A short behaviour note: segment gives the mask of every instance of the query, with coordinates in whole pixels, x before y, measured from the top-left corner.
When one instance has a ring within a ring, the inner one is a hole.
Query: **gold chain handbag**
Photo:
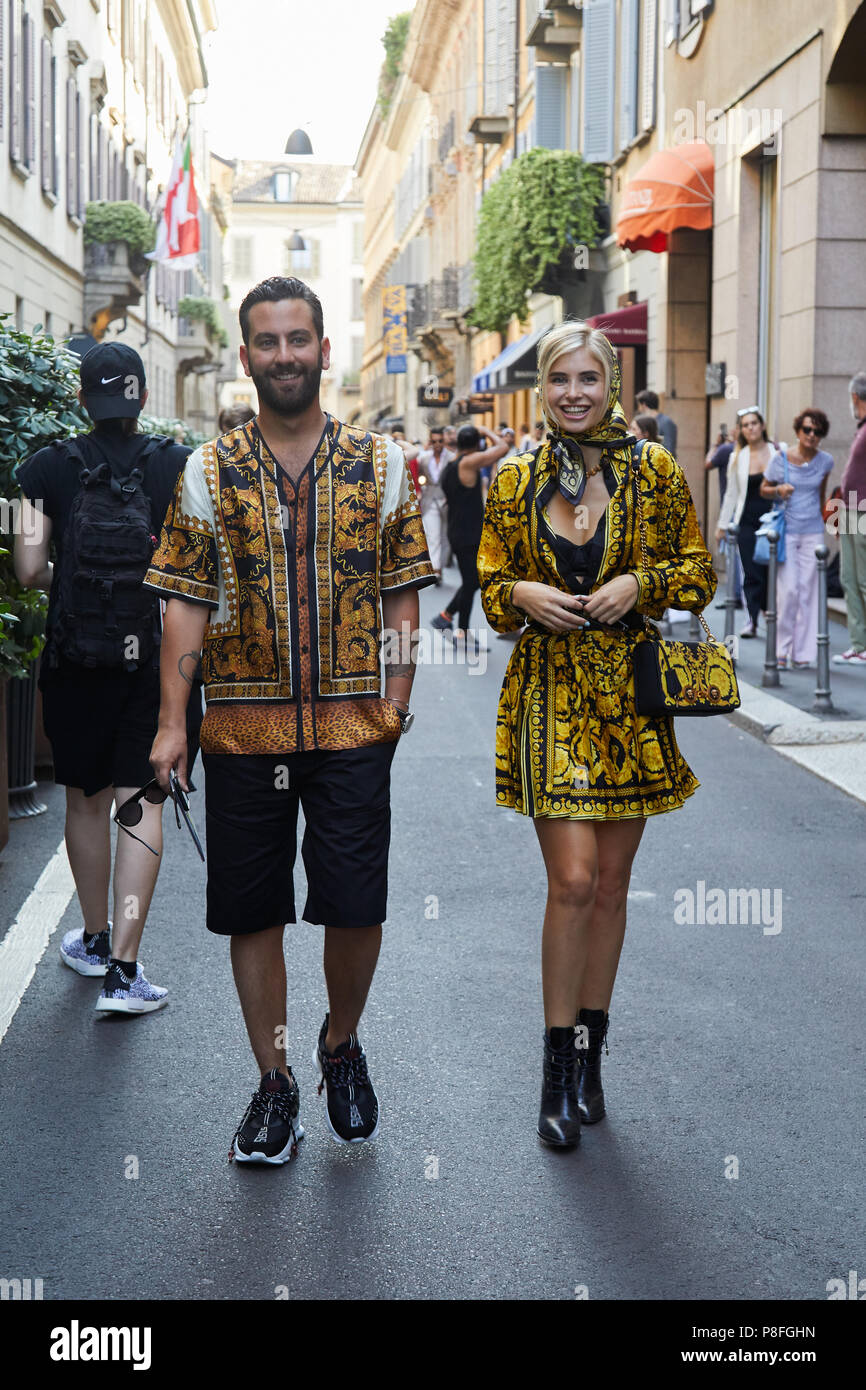
[[[708,642],[686,642],[663,640],[644,616],[647,639],[637,642],[632,655],[637,713],[646,716],[706,716],[729,712],[741,705],[733,659],[725,644],[715,639],[701,613],[698,617],[708,637]],[[642,569],[648,571],[646,530],[638,469],[633,467],[633,478],[637,504]],[[640,457],[636,450],[632,458],[633,466]]]

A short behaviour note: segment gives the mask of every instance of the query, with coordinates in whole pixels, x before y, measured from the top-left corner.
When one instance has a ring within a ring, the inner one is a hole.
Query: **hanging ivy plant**
[[[202,322],[210,335],[218,341],[221,347],[225,348],[228,344],[228,335],[223,325],[217,304],[214,300],[206,296],[186,296],[180,299],[177,308],[178,316]]]
[[[407,41],[411,17],[411,10],[398,14],[389,19],[382,41],[386,56],[380,74],[378,93],[378,105],[383,121],[387,118],[391,102],[402,68],[402,61]]]
[[[132,252],[143,254],[152,251],[155,245],[156,229],[151,217],[137,204],[131,201],[97,201],[87,203],[83,235],[85,244],[125,241]]]
[[[559,264],[561,256],[574,246],[594,247],[598,234],[595,210],[604,197],[604,178],[601,170],[573,152],[533,148],[517,158],[485,194],[479,216],[475,265],[477,297],[470,321],[483,330],[505,332],[512,316],[525,321],[528,298]]]

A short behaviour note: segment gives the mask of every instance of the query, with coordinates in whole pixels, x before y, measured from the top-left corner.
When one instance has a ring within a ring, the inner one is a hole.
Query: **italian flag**
[[[156,248],[147,258],[180,269],[195,266],[201,242],[198,206],[192,158],[190,133],[183,142],[178,132],[172,167],[158,230]]]

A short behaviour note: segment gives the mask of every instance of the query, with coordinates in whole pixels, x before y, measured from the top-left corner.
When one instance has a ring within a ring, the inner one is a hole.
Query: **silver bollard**
[[[829,624],[827,570],[829,551],[827,545],[822,545],[816,549],[818,580],[818,622],[817,645],[817,675],[815,697],[812,707],[813,711],[819,713],[833,712],[834,708],[831,697],[830,686],[830,660],[829,649],[830,643]]]
[[[737,610],[736,589],[737,566],[738,560],[738,525],[731,524],[727,527],[726,536],[726,587],[725,610],[725,627],[724,632],[725,640],[733,637],[735,630],[735,614]]]
[[[777,687],[781,684],[779,674],[776,650],[777,555],[778,535],[771,529],[768,533],[769,547],[769,560],[767,580],[766,641],[764,669],[761,682],[763,687]]]

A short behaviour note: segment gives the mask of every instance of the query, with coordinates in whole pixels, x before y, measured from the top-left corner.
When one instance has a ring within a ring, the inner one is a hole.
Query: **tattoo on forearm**
[[[411,662],[407,664],[390,664],[386,663],[384,667],[386,678],[397,677],[404,677],[413,678],[415,673],[415,664]]]
[[[178,672],[187,684],[191,686],[193,685],[195,673],[199,658],[199,654],[194,652],[186,652],[179,659],[177,665]],[[188,674],[184,668],[184,662],[188,660],[192,661],[192,675]]]

